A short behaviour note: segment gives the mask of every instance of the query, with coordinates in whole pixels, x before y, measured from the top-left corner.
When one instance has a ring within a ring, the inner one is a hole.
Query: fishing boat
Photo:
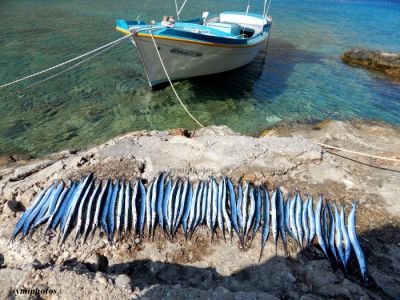
[[[265,50],[270,33],[272,22],[272,17],[268,16],[268,12],[270,1],[264,1],[264,10],[262,14],[250,13],[248,4],[246,11],[242,12],[234,11],[228,11],[215,14],[204,12],[201,17],[184,21],[179,21],[179,16],[186,2],[185,0],[183,5],[177,9],[177,17],[169,16],[164,16],[160,22],[152,21],[148,24],[140,20],[134,21],[116,20],[116,29],[126,35],[131,35],[130,39],[137,49],[145,70],[149,84],[152,88],[164,83],[195,77],[219,73],[239,68],[251,62],[261,50]]]

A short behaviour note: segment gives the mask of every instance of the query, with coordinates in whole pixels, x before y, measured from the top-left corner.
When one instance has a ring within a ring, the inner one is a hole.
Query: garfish
[[[211,218],[212,223],[211,242],[213,241],[213,238],[217,224],[218,214],[218,186],[214,178],[213,178],[211,182],[213,194],[212,192],[212,220]]]
[[[226,184],[226,180],[223,176],[222,181],[223,182],[222,189],[222,201],[221,203],[222,207],[222,211],[225,223],[228,231],[230,235],[231,238],[232,236],[232,228],[231,221],[229,215],[227,211],[227,197]]]
[[[223,180],[221,180],[218,186],[218,225],[221,231],[222,236],[223,234],[224,241],[226,241],[225,234],[224,222],[223,218],[222,205],[223,184]]]
[[[106,197],[105,202],[102,213],[100,223],[103,230],[106,234],[108,237],[108,229],[107,218],[109,207],[111,201],[113,186],[111,180],[108,180],[104,190],[102,191],[104,194],[105,190],[107,190],[107,194]]]
[[[176,223],[174,227],[174,234],[176,233],[178,229],[180,224],[181,224],[182,218],[184,212],[187,195],[188,194],[189,180],[186,180],[183,185],[183,190],[180,197],[179,198],[180,205],[179,206],[179,210]]]
[[[78,185],[79,184],[74,183],[73,182],[65,196],[65,198],[60,205],[60,206],[54,216],[52,216],[52,220],[49,229],[53,230],[54,231],[59,223],[61,222],[65,212],[66,212],[68,206]],[[60,224],[60,229],[64,228],[63,227],[62,228]]]
[[[190,203],[190,207],[189,216],[187,232],[188,230],[189,234],[187,233],[185,229],[185,236],[187,240],[188,235],[189,236],[194,226],[195,218],[196,200],[200,185],[200,181],[195,187],[193,192],[192,195]]]
[[[140,193],[140,201],[139,220],[139,237],[141,238],[144,232],[145,217],[146,207],[145,209],[146,201],[146,191],[144,186],[141,180],[138,181],[138,182]]]
[[[306,244],[307,246],[309,243],[309,234],[308,219],[308,207],[309,199],[308,195],[306,195],[306,199],[302,210],[302,221],[304,232],[304,236]]]
[[[249,211],[248,218],[244,234],[244,240],[247,241],[247,238],[250,231],[251,227],[252,226],[255,212],[255,205],[254,188],[252,187],[250,187],[249,195],[250,197],[250,206]]]
[[[278,186],[277,188],[277,197],[278,217],[278,223],[279,233],[283,242],[283,243],[286,255],[287,253],[287,247],[285,229],[285,223],[284,204],[284,199],[283,194],[280,188]]]
[[[207,194],[207,199],[206,218],[206,223],[210,231],[210,235],[211,234],[213,230],[212,223],[212,185],[212,181],[210,181],[210,182]]]
[[[174,203],[174,201],[176,197],[176,193],[177,187],[180,181],[178,180],[176,180],[173,185],[172,188],[170,195],[169,193],[168,206],[168,218],[167,228],[169,233],[171,233],[174,219],[174,205],[176,201]]]
[[[32,221],[32,229],[36,229],[34,228],[38,225],[41,218],[43,218],[50,205],[51,199],[53,197],[51,197],[55,192],[57,187],[57,183],[55,181],[54,184],[52,186],[50,191],[46,192],[46,193],[42,201],[43,201],[40,210],[37,212]]]
[[[316,236],[317,234],[319,244],[322,250],[326,257],[327,258],[329,259],[329,256],[328,256],[326,247],[324,239],[322,232],[321,219],[321,215],[323,203],[323,197],[324,196],[320,195],[320,198],[317,204],[315,214],[315,220]]]
[[[172,180],[173,179],[169,178],[163,198],[162,208],[163,214],[163,218],[164,228],[167,228],[168,226],[168,207],[169,203],[168,202],[170,195],[172,187]]]
[[[114,237],[115,221],[115,211],[118,193],[119,191],[119,181],[117,178],[114,183],[108,214],[108,236],[109,242],[112,242]]]
[[[171,223],[171,228],[170,233],[172,237],[174,233],[174,228],[176,227],[178,220],[178,216],[180,208],[180,201],[182,190],[182,181],[179,180],[177,189],[175,197],[174,196],[175,200],[174,207],[173,220]]]
[[[242,229],[243,239],[246,235],[247,215],[248,197],[249,183],[242,183],[245,184],[245,185],[243,193],[243,199],[241,213],[242,211]],[[242,242],[246,242],[245,240]]]
[[[157,209],[158,189],[159,183],[162,177],[162,173],[160,173],[157,177],[154,184],[152,189],[151,202],[151,234],[153,241],[154,239],[154,234],[155,230],[157,213]]]
[[[227,177],[227,182],[230,200],[231,216],[231,222],[233,229],[236,233],[238,237],[239,238],[240,238],[239,229],[237,221],[238,216],[237,213],[237,203],[236,203],[234,187],[232,181],[228,178]],[[231,236],[231,242],[232,240],[232,234]]]
[[[202,197],[204,189],[204,183],[202,180],[200,183],[200,189],[197,196],[196,203],[195,214],[195,218],[194,225],[191,231],[191,234],[192,236],[196,228],[200,225],[201,213],[201,209]]]
[[[278,229],[277,210],[277,196],[278,192],[277,189],[275,189],[271,198],[271,215],[272,231],[275,247],[276,256],[277,254],[277,247]]]
[[[268,191],[263,187],[262,186],[263,194],[264,194],[263,199],[263,203],[262,207],[263,209],[263,224],[262,228],[261,247],[259,261],[260,261],[262,256],[265,245],[268,238],[269,232],[269,228],[270,208],[270,204]]]
[[[346,228],[345,221],[344,207],[342,205],[340,213],[341,226],[341,229],[343,237],[344,247],[345,269],[347,268],[347,265],[349,261],[351,253],[351,245],[349,237],[349,235]]]
[[[333,216],[332,210],[331,210],[329,202],[327,202],[326,205],[327,212],[329,217],[329,227],[328,231],[329,237],[328,235],[329,247],[331,252],[335,259],[335,263],[336,261],[337,263],[338,259],[335,248],[335,222]]]
[[[303,248],[303,236],[304,238],[302,223],[302,201],[301,197],[300,192],[297,192],[296,197],[296,226],[299,243],[300,247]]]
[[[73,201],[78,193],[78,198],[83,188],[84,183],[84,179],[82,177],[78,183],[77,183],[76,187],[64,207],[64,209],[61,213],[60,225],[60,229],[58,237],[58,242],[60,241],[62,234],[64,231],[67,220]]]
[[[341,229],[341,223],[339,211],[337,207],[336,202],[334,202],[333,205],[335,213],[335,244],[337,251],[338,254],[346,273],[347,273],[346,265],[345,260],[342,243],[343,237]]]
[[[95,187],[93,192],[90,197],[87,208],[86,212],[86,216],[85,218],[86,220],[83,232],[83,242],[85,242],[89,233],[91,221],[92,221],[93,203],[96,196],[101,185],[102,184],[98,182]]]
[[[80,199],[82,199],[82,195],[85,191],[86,190],[88,185],[92,183],[93,179],[93,175],[91,174],[85,178],[80,186],[78,186],[77,190],[74,194],[70,207],[68,211],[66,222],[61,237],[61,244],[63,244],[67,236],[68,232],[69,229],[74,217],[77,205],[78,205]]]
[[[348,217],[348,225],[347,227],[350,241],[356,255],[360,270],[364,283],[368,283],[368,270],[365,258],[363,252],[363,251],[357,238],[356,230],[355,226],[356,218],[356,213],[357,203],[353,202],[352,205],[352,209]]]
[[[167,175],[166,173],[162,173],[162,177],[159,183],[157,199],[157,212],[158,222],[161,230],[165,229],[164,228],[163,206],[164,192],[164,185],[165,179]]]
[[[124,211],[124,207],[125,199],[124,200],[125,194],[125,183],[123,179],[120,184],[120,186],[118,196],[118,200],[116,204],[117,211],[116,222],[116,230],[115,228],[116,235],[115,242],[116,242],[120,239],[121,235],[122,211],[123,212]]]
[[[131,199],[130,195],[131,191],[131,185],[130,181],[127,181],[125,185],[124,207],[124,227],[123,225],[124,233],[125,238],[128,234],[129,225],[130,213],[130,209]]]
[[[27,220],[30,214],[37,206],[40,203],[47,191],[51,186],[49,187],[44,189],[40,192],[39,192],[34,201],[32,205],[23,213],[18,221],[12,234],[11,240],[10,242],[14,241],[16,237],[23,227]]]
[[[53,189],[53,191],[49,197],[48,202],[49,200],[49,205],[47,211],[44,216],[43,216],[37,221],[33,224],[33,228],[34,228],[43,223],[47,221],[53,214],[55,209],[60,195],[64,189],[64,183],[61,181],[58,185],[56,189]]]
[[[77,239],[81,234],[82,224],[84,223],[83,216],[84,213],[83,208],[87,200],[89,200],[89,193],[91,190],[93,183],[93,181],[91,181],[86,189],[86,190],[83,196],[79,201],[80,201],[79,205],[78,210],[77,222],[75,230],[75,243]]]
[[[99,186],[102,185],[102,187],[99,195],[97,199],[96,207],[93,221],[92,230],[91,228],[92,234],[92,238],[93,238],[95,231],[98,226],[101,210],[102,203],[106,201],[105,200],[103,201],[105,193],[110,181],[106,181],[106,183],[104,184],[100,183]]]
[[[259,188],[256,188],[255,190],[256,196],[255,217],[254,225],[253,228],[253,232],[251,240],[252,242],[254,238],[255,237],[260,225],[261,219],[261,204],[262,206],[261,199],[261,193]]]
[[[188,224],[188,220],[190,212],[192,199],[192,192],[193,194],[192,187],[192,183],[190,182],[188,182],[188,192],[186,197],[184,200],[185,206],[184,208],[184,212],[182,218],[182,227],[185,237],[186,240],[188,236],[188,234],[187,236]]]
[[[296,240],[293,233],[290,228],[290,222],[289,224],[290,214],[290,192],[289,194],[288,192],[287,197],[285,204],[285,213],[284,211],[285,218],[284,223],[285,225],[285,229],[288,234],[295,240]]]
[[[239,181],[238,185],[237,190],[238,199],[236,209],[237,207],[237,214],[239,237],[240,240],[243,240],[243,235],[242,237],[243,229],[243,220],[241,207],[242,207],[243,192],[242,191],[242,185]]]
[[[47,233],[49,229],[50,229],[54,219],[57,217],[59,211],[67,196],[70,191],[72,184],[70,180],[68,183],[68,184],[63,190],[58,199],[53,213],[49,218],[47,222],[47,226],[45,232],[46,233]]]
[[[132,227],[133,237],[137,236],[136,235],[138,226],[137,227],[138,215],[137,198],[139,187],[139,185],[137,181],[136,180],[133,190],[131,200],[131,206],[132,223]]]
[[[289,213],[290,217],[289,220],[291,231],[296,242],[299,244],[298,233],[297,234],[296,217],[295,211],[296,205],[296,195],[294,195],[290,202]]]
[[[310,195],[308,205],[308,220],[310,228],[309,239],[308,237],[308,242],[310,245],[313,241],[315,236],[316,230],[315,217],[313,207],[313,199],[312,195]]]
[[[206,181],[204,181],[204,188],[202,197],[201,214],[201,218],[200,223],[203,224],[205,223],[206,217],[207,204],[208,186],[208,182]]]
[[[151,234],[152,210],[151,211],[152,207],[151,205],[153,186],[155,181],[153,180],[150,184],[147,190],[146,201],[146,222],[148,233],[148,239],[150,239]]]

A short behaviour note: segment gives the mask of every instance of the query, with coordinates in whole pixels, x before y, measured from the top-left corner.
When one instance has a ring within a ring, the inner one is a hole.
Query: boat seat
[[[207,26],[208,27],[224,32],[230,34],[234,36],[236,36],[240,35],[240,26],[237,24],[228,23],[220,22],[211,22],[213,23],[208,23]]]

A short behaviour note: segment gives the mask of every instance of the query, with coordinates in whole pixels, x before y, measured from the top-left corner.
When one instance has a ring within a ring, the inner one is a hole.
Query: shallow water
[[[284,0],[272,2],[270,13],[273,17],[273,27],[266,57],[262,52],[254,62],[244,68],[226,74],[183,81],[176,84],[177,90],[197,118],[207,125],[225,124],[237,131],[250,134],[279,122],[360,118],[381,120],[400,125],[400,84],[393,82],[381,74],[347,66],[341,62],[340,55],[346,49],[357,46],[400,52],[400,1],[345,1],[333,0],[293,1]],[[54,79],[18,93],[9,95],[45,77],[39,78],[0,92],[0,153],[24,152],[37,156],[71,147],[79,148],[103,142],[125,132],[144,129],[164,129],[179,127],[194,129],[195,125],[179,105],[169,87],[151,92],[135,50],[127,41],[74,70]],[[2,0],[0,4],[0,83],[5,83],[64,61],[118,38],[120,34],[114,29],[116,18],[135,19],[146,0],[88,1],[62,1],[58,0],[18,1]],[[174,13],[173,1],[151,1],[141,15],[144,20],[159,19],[161,15]],[[207,1],[207,10],[243,10],[248,1]],[[199,16],[205,7],[205,1],[189,1],[183,17]],[[262,1],[252,1],[251,12],[261,11]]]

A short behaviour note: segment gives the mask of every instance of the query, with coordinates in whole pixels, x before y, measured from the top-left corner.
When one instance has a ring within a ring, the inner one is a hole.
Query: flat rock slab
[[[23,179],[42,169],[43,169],[53,164],[53,161],[49,160],[44,160],[35,163],[16,168],[13,173],[10,179],[10,181],[18,181]]]

